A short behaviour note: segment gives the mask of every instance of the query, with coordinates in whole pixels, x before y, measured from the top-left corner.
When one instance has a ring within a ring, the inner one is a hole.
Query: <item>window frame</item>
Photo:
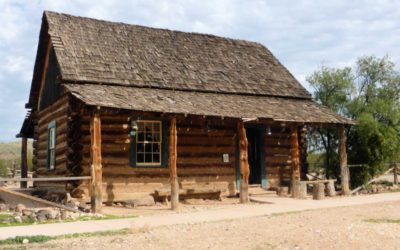
[[[56,169],[56,155],[57,141],[56,143],[57,135],[57,130],[56,121],[53,121],[48,124],[47,133],[47,145],[46,164],[46,170],[48,171],[52,171]],[[54,144],[54,147],[52,147],[51,142],[55,143]],[[51,131],[55,131],[53,133],[53,135]]]
[[[130,126],[130,156],[130,165],[135,168],[163,168],[168,167],[168,141],[169,137],[168,128],[169,123],[167,120],[154,118],[131,117],[129,122]],[[138,121],[156,122],[160,122],[160,133],[161,139],[160,137],[161,145],[160,164],[146,163],[137,163],[137,138],[136,140],[137,135],[137,131],[132,129],[133,122],[140,122]]]

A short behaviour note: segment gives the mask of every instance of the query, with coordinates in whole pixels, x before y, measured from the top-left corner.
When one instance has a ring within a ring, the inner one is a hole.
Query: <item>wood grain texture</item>
[[[342,194],[344,195],[348,195],[350,194],[349,185],[349,170],[347,164],[347,157],[345,139],[345,132],[344,127],[345,126],[342,125],[338,126],[339,147],[340,163],[341,176],[342,190]]]

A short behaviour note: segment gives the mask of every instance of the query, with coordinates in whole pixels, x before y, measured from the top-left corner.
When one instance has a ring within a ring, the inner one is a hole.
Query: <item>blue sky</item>
[[[84,1],[72,0],[0,0],[0,141],[13,141],[20,128],[26,112],[24,105],[28,99],[43,9],[101,19],[185,31],[207,33],[228,37],[260,42],[270,49],[273,53],[306,88],[310,90],[304,78],[324,64],[334,67],[352,66],[357,58],[364,55],[389,56],[399,67],[400,61],[400,1],[390,0],[356,0],[352,1],[328,0],[321,1],[283,0],[262,1],[208,0],[197,1],[193,0],[182,1],[144,0],[131,1],[113,0],[88,0]]]

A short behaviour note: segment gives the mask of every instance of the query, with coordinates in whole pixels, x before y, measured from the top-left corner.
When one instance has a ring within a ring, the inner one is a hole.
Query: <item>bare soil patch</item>
[[[133,233],[126,235],[93,237],[57,240],[39,244],[29,244],[27,248],[38,249],[134,249],[277,249],[400,249],[400,224],[384,222],[377,223],[365,221],[371,219],[382,219],[387,221],[400,219],[400,201],[355,206],[314,210],[295,213],[287,213],[234,220],[169,226],[154,228],[145,227],[132,229]]]

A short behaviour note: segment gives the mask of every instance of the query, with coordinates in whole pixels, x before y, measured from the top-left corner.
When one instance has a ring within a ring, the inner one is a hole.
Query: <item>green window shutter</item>
[[[47,135],[47,145],[46,164],[46,170],[54,170],[52,169],[51,168],[52,162],[55,170],[56,156],[56,136],[57,132],[56,125],[56,121],[52,121],[52,122],[48,124]],[[50,145],[50,141],[53,140],[54,140],[54,148],[52,152],[51,153]],[[54,129],[53,138],[49,138],[51,137],[51,129]]]

